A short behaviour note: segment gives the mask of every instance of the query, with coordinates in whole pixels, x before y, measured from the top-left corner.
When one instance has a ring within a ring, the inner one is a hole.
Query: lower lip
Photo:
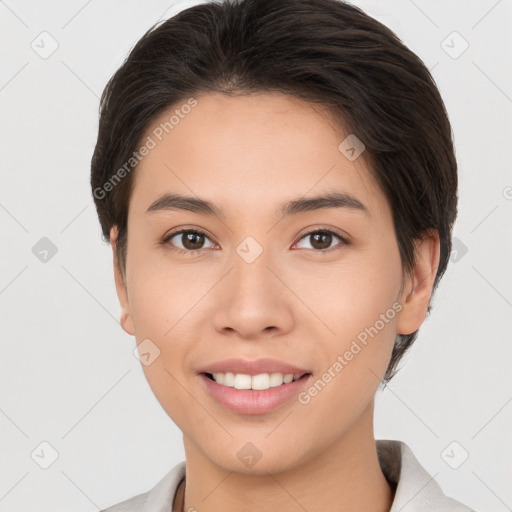
[[[308,374],[297,380],[290,383],[274,387],[264,390],[239,390],[235,388],[222,385],[209,378],[204,374],[199,374],[199,377],[206,387],[209,393],[222,405],[226,408],[234,412],[244,414],[262,414],[270,412],[281,406],[297,396],[310,380],[311,374]]]

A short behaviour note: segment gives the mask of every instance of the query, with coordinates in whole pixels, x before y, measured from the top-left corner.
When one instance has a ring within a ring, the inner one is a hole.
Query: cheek
[[[204,301],[215,280],[207,265],[178,265],[170,263],[163,257],[155,258],[148,253],[134,251],[131,255],[128,279],[128,290],[131,312],[133,319],[137,344],[144,341],[158,355],[150,365],[142,365],[145,376],[155,396],[174,421],[180,426],[180,418],[174,415],[190,408],[190,397],[180,385],[184,385],[189,377],[185,363],[188,359],[199,338],[204,338],[201,334],[199,326],[204,325],[204,318],[201,318]]]
[[[205,297],[212,285],[212,274],[207,265],[179,265],[167,262],[165,258],[149,258],[132,259],[132,268],[137,270],[132,271],[129,277],[129,294],[131,311],[134,321],[137,339],[141,336],[148,337],[153,336],[164,341],[171,338],[175,332],[183,328],[183,325],[190,321],[199,310],[198,303]]]
[[[198,292],[193,285],[187,287],[187,281],[183,273],[170,276],[159,269],[141,262],[137,270],[137,274],[132,276],[129,292],[131,311],[133,318],[137,343],[143,343],[156,355],[150,364],[145,364],[141,355],[142,370],[153,393],[164,410],[179,428],[186,429],[187,412],[190,408],[190,395],[186,392],[187,380],[183,366],[191,347],[190,331],[187,327],[193,312],[192,306],[198,299],[194,297]]]
[[[311,266],[308,272],[302,272],[296,282],[297,295],[303,298],[312,311],[328,328],[325,332],[333,340],[337,340],[337,348],[346,343],[377,323],[377,328],[385,334],[394,330],[397,303],[402,277],[402,272],[398,249],[394,251],[390,248],[385,257],[377,257],[378,251],[355,252],[338,264],[329,266]],[[295,278],[290,274],[290,280]]]
[[[331,284],[338,291],[343,284],[342,292],[336,293],[337,301],[325,301],[323,309],[318,308],[319,313],[335,334],[330,333],[318,347],[322,352],[315,379],[302,395],[298,397],[302,415],[308,431],[322,432],[324,440],[327,444],[351,425],[367,408],[373,399],[389,363],[396,336],[396,317],[401,305],[395,302],[396,294],[392,291],[397,282],[378,283],[380,287],[367,275],[353,281],[347,278]]]
[[[315,347],[315,351],[321,352],[321,363],[318,369],[320,382],[304,398],[304,402],[313,401],[335,424],[338,420],[328,412],[334,404],[348,416],[361,411],[374,394],[388,366],[396,336],[396,322],[401,306],[397,301],[402,279],[402,268],[398,248],[391,244],[386,251],[374,251],[360,252],[336,268],[331,268],[327,276],[320,270],[306,274],[301,283],[301,292],[311,309],[322,322],[309,322],[312,327],[311,339],[317,339],[321,336],[322,342]]]

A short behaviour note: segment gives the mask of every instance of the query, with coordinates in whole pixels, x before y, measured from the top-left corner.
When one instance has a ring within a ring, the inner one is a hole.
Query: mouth
[[[286,374],[280,373],[262,373],[255,375],[228,372],[224,373],[220,372],[214,373],[202,373],[209,379],[222,386],[242,390],[249,390],[260,391],[283,386],[299,380],[312,374],[307,372],[295,374],[290,373]]]
[[[210,363],[196,370],[200,389],[205,392],[207,397],[223,408],[239,414],[261,414],[270,413],[278,409],[292,406],[298,395],[308,385],[313,378],[311,370],[306,367],[297,366],[283,360],[268,358],[252,359],[233,358]]]
[[[298,395],[309,385],[312,378],[312,373],[285,374],[281,373],[258,373],[254,375],[230,372],[203,372],[198,374],[200,387],[205,392],[207,397],[226,410],[243,415],[261,415],[274,412],[285,407],[292,407],[296,402]]]

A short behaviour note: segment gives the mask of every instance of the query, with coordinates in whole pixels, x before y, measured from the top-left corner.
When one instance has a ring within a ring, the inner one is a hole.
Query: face
[[[373,405],[373,397],[388,365],[397,332],[414,332],[423,320],[432,282],[429,277],[436,262],[436,244],[426,244],[412,277],[404,277],[389,205],[361,157],[351,160],[337,147],[347,137],[322,108],[276,92],[237,96],[210,94],[196,97],[197,104],[162,136],[161,124],[169,120],[168,111],[148,127],[147,133],[156,143],[137,167],[129,209],[126,272],[122,277],[116,266],[116,284],[123,311],[122,326],[143,346],[145,377],[163,408],[183,432],[187,458],[194,456],[231,471],[260,473],[283,471],[307,462],[354,433],[368,435],[367,413]],[[190,197],[193,201],[176,201],[177,195]],[[246,463],[252,457],[257,463]]]

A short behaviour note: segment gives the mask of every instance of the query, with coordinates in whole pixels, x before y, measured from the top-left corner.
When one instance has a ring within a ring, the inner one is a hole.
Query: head
[[[184,386],[193,390],[200,365],[228,357],[272,357],[302,364],[318,378],[330,369],[332,383],[300,410],[314,430],[325,433],[323,443],[347,429],[370,402],[379,384],[391,380],[430,308],[431,297],[450,259],[452,226],[456,217],[457,173],[450,126],[442,99],[426,66],[390,30],[355,7],[336,0],[255,0],[202,4],[186,10],[148,30],[107,85],[102,96],[98,139],[92,161],[91,184],[103,235],[113,246],[116,285],[122,308],[122,326],[140,342],[149,338],[161,356],[143,369],[156,396],[184,433],[195,439],[186,411]],[[351,351],[355,356],[333,377],[336,356]],[[325,419],[333,405],[351,412],[344,418]],[[240,440],[254,434],[250,420],[240,431]],[[218,411],[225,425],[232,427],[228,413]],[[178,233],[186,228],[197,233],[186,238]],[[321,201],[304,201],[322,195],[330,197]],[[194,198],[180,201],[177,208],[176,195]]]

